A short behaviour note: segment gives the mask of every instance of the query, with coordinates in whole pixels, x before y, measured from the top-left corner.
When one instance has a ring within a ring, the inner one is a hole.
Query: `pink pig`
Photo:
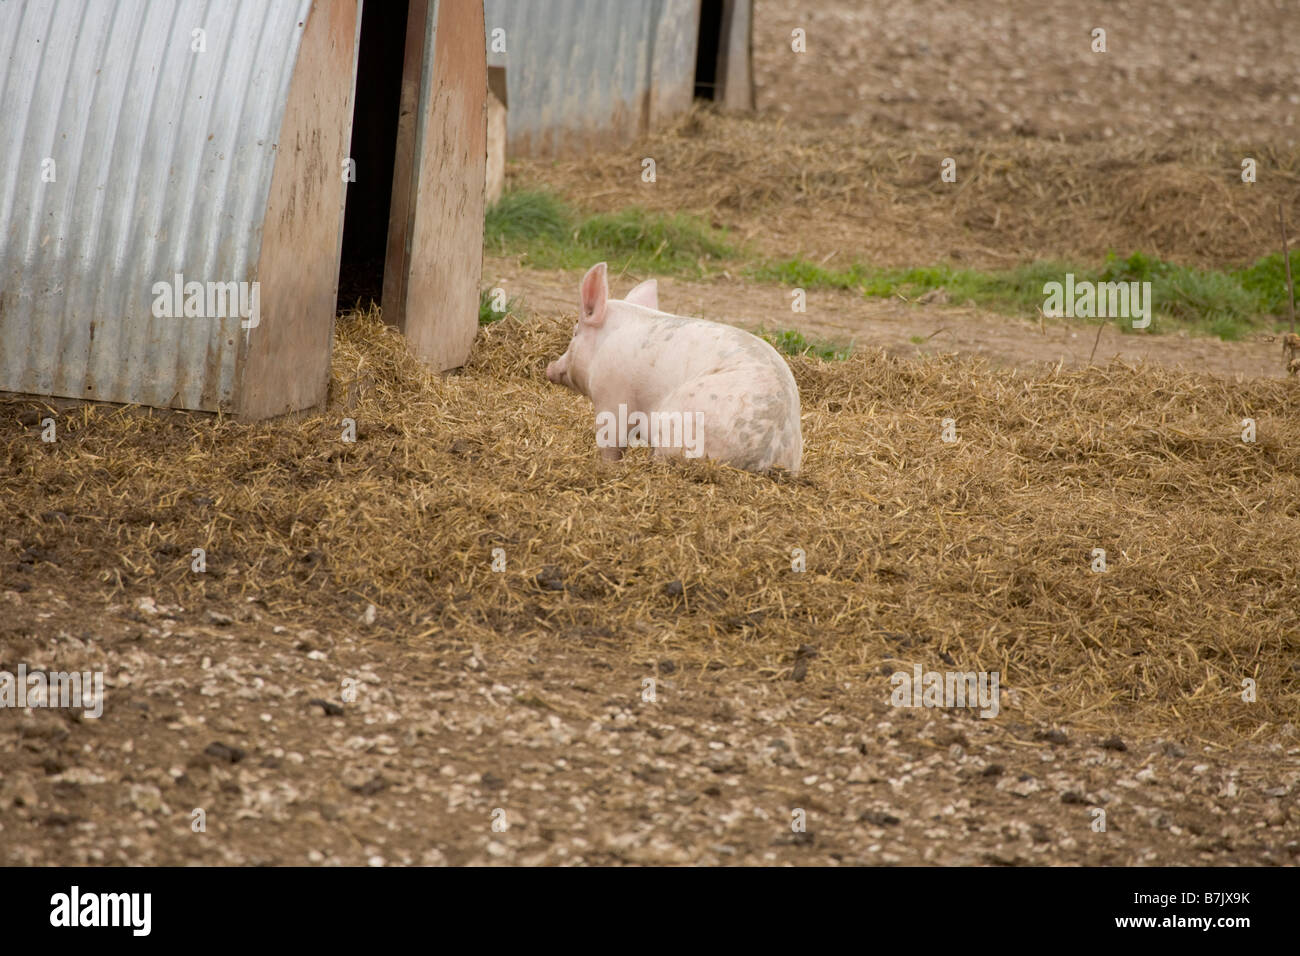
[[[737,327],[659,312],[656,280],[647,280],[634,287],[624,300],[609,299],[606,263],[600,262],[588,271],[580,285],[581,311],[567,352],[547,367],[546,378],[590,397],[596,410],[597,442],[605,459],[619,460],[626,446],[652,446],[656,456],[710,457],[756,473],[777,466],[797,474],[802,459],[799,391],[787,363],[769,343]]]

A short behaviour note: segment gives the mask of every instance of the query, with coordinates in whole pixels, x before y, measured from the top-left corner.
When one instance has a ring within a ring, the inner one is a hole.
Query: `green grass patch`
[[[771,281],[806,289],[855,289],[863,285],[866,280],[864,268],[857,264],[846,270],[831,270],[799,258],[781,261],[769,262],[751,268],[748,272],[750,277],[760,281]]]
[[[1044,260],[1001,271],[985,271],[941,265],[910,268],[887,268],[855,263],[839,269],[800,258],[759,261],[730,243],[725,233],[690,215],[655,213],[636,208],[584,216],[558,195],[541,189],[508,192],[486,214],[484,244],[488,252],[519,256],[532,267],[584,270],[597,261],[608,261],[612,270],[696,278],[725,267],[740,270],[750,279],[810,290],[841,289],[872,297],[901,297],[911,301],[942,287],[950,304],[972,303],[983,308],[1033,317],[1045,303],[1044,285],[1073,274],[1076,282],[1150,282],[1154,306],[1149,332],[1188,328],[1229,339],[1238,339],[1255,330],[1277,327],[1277,320],[1288,313],[1284,263],[1277,252],[1244,269],[1206,270],[1176,265],[1138,251],[1123,258],[1111,253],[1100,267]],[[777,332],[773,344],[789,354],[817,354],[830,359],[840,354],[836,347],[803,341],[793,332]],[[495,313],[486,294],[480,305],[480,324],[487,324],[509,313]],[[1300,252],[1291,252],[1292,272],[1300,279]],[[1130,329],[1130,320],[1119,319],[1120,328]]]
[[[507,299],[492,288],[485,288],[480,291],[479,316],[479,327],[490,325],[501,320],[514,313],[520,302],[519,297],[511,297]]]
[[[694,217],[683,214],[668,215],[636,209],[582,216],[556,195],[543,191],[518,191],[505,194],[499,202],[489,209],[485,219],[485,249],[505,255],[524,255],[529,265],[541,268],[586,269],[599,260],[609,262],[611,269],[695,277],[704,274],[705,266],[736,255],[723,233]]]
[[[1280,253],[1264,258],[1249,268],[1232,271],[1194,269],[1170,263],[1137,251],[1124,259],[1112,253],[1100,268],[1050,261],[1037,262],[998,272],[954,268],[946,265],[915,268],[872,267],[857,263],[836,270],[800,258],[765,262],[747,269],[749,278],[808,289],[844,289],[872,297],[903,297],[911,301],[941,287],[952,304],[972,303],[992,310],[1033,315],[1045,304],[1044,284],[1063,281],[1068,272],[1079,282],[1150,282],[1153,303],[1151,331],[1167,331],[1174,327],[1191,328],[1226,339],[1240,339],[1253,330],[1271,327],[1286,310],[1286,282]],[[1293,275],[1300,273],[1300,254],[1292,253]],[[1120,327],[1131,331],[1131,320],[1119,319]]]
[[[1042,285],[1053,276],[1060,278],[1062,267],[1051,263],[1037,263],[1004,273],[991,273],[940,266],[913,268],[868,267],[858,263],[844,269],[830,269],[799,259],[763,263],[747,271],[750,277],[760,281],[774,281],[807,289],[841,289],[855,291],[870,297],[901,297],[912,299],[942,287],[951,302],[960,303],[970,300],[987,307],[1029,309],[1043,301]]]
[[[1258,261],[1253,265],[1234,274],[1239,281],[1243,289],[1255,295],[1260,308],[1273,315],[1284,316],[1289,314],[1289,297],[1284,264],[1280,253],[1275,253]],[[1300,252],[1289,253],[1291,275],[1294,282],[1300,282]]]
[[[851,349],[823,342],[810,341],[802,333],[793,330],[769,331],[759,329],[759,335],[775,347],[778,351],[788,355],[797,356],[813,355],[826,361],[843,360],[849,356]]]
[[[502,241],[523,242],[543,240],[562,243],[572,228],[572,212],[569,206],[552,193],[541,191],[519,191],[504,194],[500,200],[488,209],[485,218],[485,245],[494,246]]]

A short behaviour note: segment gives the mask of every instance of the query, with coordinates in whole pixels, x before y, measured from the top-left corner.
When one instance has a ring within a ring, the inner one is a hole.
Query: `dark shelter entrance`
[[[397,140],[409,0],[385,0],[363,4],[350,158],[355,162],[355,181],[348,182],[337,305],[340,312],[381,302]]]
[[[698,99],[713,100],[718,98],[718,70],[723,18],[723,0],[702,0],[700,10],[699,30],[694,88],[694,98]]]

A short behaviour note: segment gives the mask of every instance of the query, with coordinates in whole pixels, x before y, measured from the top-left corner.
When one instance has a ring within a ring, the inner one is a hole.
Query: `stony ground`
[[[684,672],[671,660],[631,660],[616,637],[576,636],[562,643],[488,650],[451,641],[377,639],[360,627],[344,634],[284,626],[255,606],[201,612],[140,600],[131,605],[72,604],[60,597],[75,588],[56,567],[32,567],[30,591],[3,591],[4,664],[104,669],[110,685],[102,719],[50,709],[0,716],[0,864],[817,864],[1294,864],[1300,855],[1295,734],[1223,751],[1189,748],[1172,740],[1103,738],[1021,722],[1013,689],[1003,689],[1004,713],[990,721],[968,712],[892,708],[887,663],[875,678],[837,685],[818,678],[815,657],[780,681],[761,680],[718,659],[701,672]],[[355,702],[341,701],[340,674],[356,680]]]

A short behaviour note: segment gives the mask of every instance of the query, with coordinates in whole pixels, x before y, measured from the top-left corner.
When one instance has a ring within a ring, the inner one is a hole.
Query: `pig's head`
[[[546,375],[548,381],[566,386],[584,395],[590,395],[589,386],[591,364],[612,312],[616,312],[621,302],[609,299],[606,262],[600,262],[588,270],[580,285],[580,305],[579,316],[568,348],[562,356],[548,365]],[[639,283],[622,302],[658,310],[657,282],[652,279]]]

